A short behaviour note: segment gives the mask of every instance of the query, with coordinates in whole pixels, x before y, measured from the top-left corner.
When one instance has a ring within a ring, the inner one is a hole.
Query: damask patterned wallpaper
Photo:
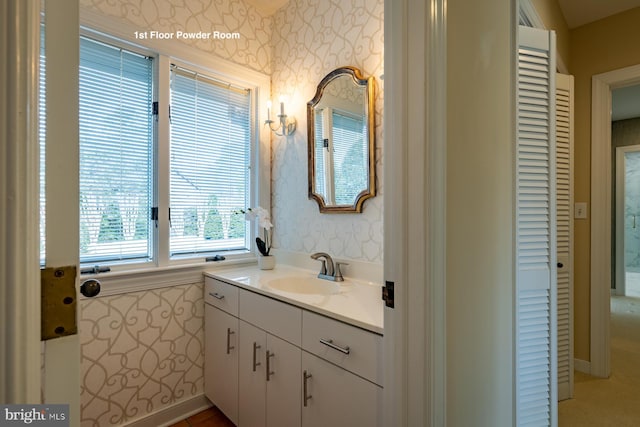
[[[290,97],[286,108],[298,118],[298,131],[291,140],[275,139],[273,146],[272,204],[276,247],[283,250],[307,253],[323,250],[337,257],[382,264],[382,196],[365,201],[364,214],[344,215],[320,215],[316,203],[307,199],[306,124],[306,102],[313,97],[317,83],[330,71],[340,66],[351,65],[360,68],[365,76],[374,75],[377,81],[376,117],[378,196],[382,195],[382,121],[383,87],[379,77],[383,72],[383,0],[294,0],[270,18],[239,0],[80,0],[81,6],[144,28],[172,32],[179,30],[241,32],[240,40],[193,41],[188,44],[217,56],[271,75],[274,100],[280,92]],[[175,403],[201,394],[203,390],[203,314],[204,308],[202,283],[186,284],[181,286],[82,300],[79,319],[82,385],[81,406],[83,427],[119,425],[168,407]]]
[[[183,42],[220,57],[267,74],[271,74],[271,17],[265,17],[253,7],[240,0],[80,0],[81,7],[97,11],[105,15],[119,18],[144,30],[152,30],[175,33],[176,31],[195,32],[202,31],[211,33],[215,31],[227,33],[240,33],[240,39],[183,40]]]
[[[383,0],[294,0],[273,15],[273,33],[272,98],[277,99],[282,93],[287,101],[287,114],[296,116],[299,128],[292,137],[274,139],[272,149],[272,214],[274,222],[274,247],[281,250],[306,253],[325,251],[336,257],[381,264],[383,236],[382,161],[383,152],[382,127],[383,85],[380,77],[383,72]],[[377,185],[377,197],[367,200],[362,214],[320,214],[316,202],[307,198],[307,158],[306,103],[313,98],[317,85],[324,76],[336,68],[347,65],[359,67],[365,77],[372,75],[376,78],[378,96],[376,101]]]
[[[79,331],[81,350],[81,426],[88,427],[119,425],[203,392],[204,314],[203,283],[119,295],[81,300]]]

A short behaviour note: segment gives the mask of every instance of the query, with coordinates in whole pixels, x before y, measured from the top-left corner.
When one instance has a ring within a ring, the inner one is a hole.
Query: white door
[[[516,192],[516,356],[516,422],[517,426],[534,425],[557,426],[557,398],[556,269],[555,132],[555,35],[550,32],[520,26],[519,36],[517,97]]]
[[[558,400],[564,400],[573,397],[574,366],[573,335],[573,75],[556,74],[556,188],[557,218],[557,296],[558,372]]]
[[[46,190],[46,246],[45,267],[75,266],[79,274],[79,183],[78,84],[79,62],[79,0],[49,1],[44,1],[45,11],[46,101]],[[70,404],[70,426],[80,426],[80,347],[79,338],[76,334],[44,341],[44,402]],[[34,28],[35,33],[40,34],[40,28]],[[78,297],[76,276],[76,302]]]

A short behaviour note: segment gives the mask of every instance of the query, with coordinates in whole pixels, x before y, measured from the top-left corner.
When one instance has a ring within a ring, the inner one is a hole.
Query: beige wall
[[[513,3],[509,0],[487,0],[480,2],[448,0],[447,89],[447,271],[447,424],[451,426],[505,426],[513,424],[513,300],[514,296],[513,209],[514,204],[513,149],[514,134],[513,73]]]
[[[591,79],[593,75],[622,68],[640,63],[640,24],[640,7],[570,31],[570,71],[575,77],[575,202],[590,202],[591,122]],[[575,256],[574,260],[575,270],[574,280],[575,328],[575,358],[590,361],[590,220],[575,220]]]
[[[556,32],[556,38],[557,52],[561,60],[568,69],[571,69],[570,62],[570,39],[568,27],[557,0],[532,0],[532,3],[542,21],[547,29],[552,30]]]

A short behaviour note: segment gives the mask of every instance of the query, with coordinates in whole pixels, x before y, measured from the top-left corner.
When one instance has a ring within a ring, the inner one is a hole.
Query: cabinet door
[[[273,335],[267,334],[267,348],[269,353],[268,366],[269,370],[268,381],[266,381],[267,396],[266,413],[268,427],[299,427],[301,423],[301,349]]]
[[[240,342],[239,365],[239,427],[260,427],[265,426],[266,384],[266,363],[267,341],[265,332],[240,319]]]
[[[237,426],[238,419],[238,319],[208,304],[205,304],[205,364],[204,368],[205,374],[205,395]]]
[[[303,390],[302,427],[370,427],[379,425],[382,388],[347,371],[306,352],[302,352]]]

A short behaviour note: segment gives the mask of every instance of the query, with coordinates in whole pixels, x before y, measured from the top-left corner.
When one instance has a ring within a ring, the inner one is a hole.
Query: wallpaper
[[[231,40],[196,40],[185,42],[204,51],[272,76],[272,93],[274,100],[281,94],[285,95],[287,112],[298,119],[298,131],[290,138],[274,138],[272,146],[272,201],[275,248],[306,253],[325,251],[336,257],[382,264],[383,227],[382,172],[383,144],[382,138],[383,70],[383,0],[294,0],[270,17],[266,17],[240,0],[79,0],[82,6],[147,29],[172,32],[179,30],[240,32],[241,38]],[[80,306],[79,325],[81,348],[81,407],[83,427],[122,425],[203,392],[203,283],[194,283],[174,287],[82,300]],[[363,214],[320,215],[316,202],[307,199],[306,104],[314,95],[318,82],[333,69],[347,65],[359,67],[365,77],[375,75],[377,86],[376,111],[377,197],[365,201]]]
[[[197,283],[148,291],[81,300],[79,331],[81,350],[81,426],[86,427],[118,425],[146,415],[169,405],[202,393],[203,388],[204,336],[204,314],[203,283]]]
[[[183,42],[219,57],[270,75],[271,55],[271,18],[262,16],[255,8],[246,4],[240,0],[80,0],[81,6],[101,13],[108,16],[118,17],[145,30],[176,33],[176,31],[195,32],[202,31],[212,33],[216,31],[223,33],[239,33],[239,38],[211,38],[207,40],[183,40]]]
[[[335,257],[382,264],[383,209],[382,166],[383,148],[382,125],[383,81],[379,78],[383,73],[383,0],[294,0],[273,15],[272,98],[277,99],[281,94],[285,97],[287,114],[296,116],[299,128],[292,137],[274,137],[272,148],[272,213],[274,225],[274,247],[281,250],[309,253],[324,251]],[[336,68],[347,65],[355,66],[360,69],[365,77],[374,76],[377,84],[376,115],[376,153],[377,197],[365,201],[363,214],[320,214],[316,202],[308,199],[307,162],[306,104],[314,96],[317,85],[324,76]]]

